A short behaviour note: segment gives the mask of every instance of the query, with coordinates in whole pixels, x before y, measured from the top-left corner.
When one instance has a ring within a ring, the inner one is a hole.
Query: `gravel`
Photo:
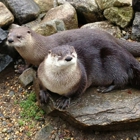
[[[20,101],[25,100],[27,96],[33,89],[32,85],[26,89],[21,86],[18,82],[18,79],[19,75],[14,73],[13,65],[11,65],[5,70],[1,73],[0,74],[0,127],[0,140],[34,140],[34,138],[37,132],[42,128],[48,124],[52,126],[53,130],[51,131],[49,140],[140,140],[140,129],[138,130],[133,130],[117,132],[96,132],[92,131],[91,133],[80,130],[78,130],[72,126],[68,123],[57,116],[56,117],[48,116],[44,116],[43,120],[38,121],[33,119],[29,121],[24,121],[20,115],[21,109],[19,105]]]

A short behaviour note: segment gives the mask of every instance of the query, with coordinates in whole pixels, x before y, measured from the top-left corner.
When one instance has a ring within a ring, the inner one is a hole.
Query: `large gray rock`
[[[135,40],[140,41],[140,12],[136,12],[135,15],[135,17],[133,21],[132,30],[132,39]]]
[[[0,2],[0,27],[6,26],[11,24],[14,20],[14,16],[12,14],[2,2]]]
[[[100,10],[96,2],[96,0],[79,0],[81,1],[77,0],[59,0],[57,1],[59,5],[62,4],[66,3],[64,2],[68,2],[72,5],[73,5],[77,12],[78,17],[78,21],[81,23],[87,23],[92,22],[99,21],[104,19],[102,12],[102,10]]]
[[[12,12],[19,24],[22,24],[30,21],[34,19],[39,15],[40,11],[40,9],[36,3],[32,0],[21,0],[23,1],[19,0],[1,0]]]
[[[114,26],[114,25],[107,21],[101,21],[99,22],[89,23],[82,26],[81,28],[91,29],[95,29],[98,28],[102,30],[106,31],[112,35],[118,38],[121,38],[121,31],[119,27],[118,26]]]
[[[0,54],[0,72],[6,68],[13,60],[9,55]]]
[[[140,123],[140,94],[139,90],[129,88],[124,90],[118,90],[110,92],[105,94],[97,93],[96,89],[92,88],[90,88],[79,98],[74,99],[76,100],[72,100],[71,105],[65,110],[61,110],[55,107],[55,98],[51,97],[49,103],[41,107],[46,111],[46,113],[51,115],[60,116],[65,120],[66,120],[76,127],[81,128],[79,129],[84,129],[89,130],[87,129],[98,131],[121,130],[138,128]]]
[[[133,10],[131,6],[126,6],[128,7],[111,7],[104,10],[104,14],[105,18],[109,20],[111,22],[116,24],[117,25],[118,25],[123,28],[129,25],[131,21],[133,18]]]
[[[63,21],[66,27],[66,29],[69,29],[78,28],[78,24],[77,15],[75,10],[73,6],[68,3],[63,4],[65,5],[61,5],[57,7],[53,8],[47,12],[45,17],[42,21],[42,23],[50,21],[50,20],[59,19]]]

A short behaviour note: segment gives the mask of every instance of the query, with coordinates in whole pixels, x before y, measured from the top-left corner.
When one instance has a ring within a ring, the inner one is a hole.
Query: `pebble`
[[[14,91],[10,91],[9,94],[11,96],[12,96],[16,93]]]
[[[135,136],[133,136],[133,140],[137,140],[137,137]]]
[[[4,128],[2,131],[4,134],[7,130],[7,128]]]

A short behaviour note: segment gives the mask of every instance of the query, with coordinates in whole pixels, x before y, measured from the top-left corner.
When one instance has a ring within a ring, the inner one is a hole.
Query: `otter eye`
[[[17,38],[20,39],[21,37],[21,35],[18,35]]]
[[[27,32],[27,33],[31,33],[29,29]]]

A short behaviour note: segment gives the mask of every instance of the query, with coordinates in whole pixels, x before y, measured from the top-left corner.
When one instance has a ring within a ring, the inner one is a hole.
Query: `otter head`
[[[18,27],[10,30],[9,35],[8,33],[6,44],[9,46],[16,47],[14,48],[18,47],[17,48],[29,46],[30,45],[26,45],[31,41],[31,31],[28,27],[24,27],[20,26],[22,27]]]
[[[59,46],[50,50],[49,51],[47,57],[45,59],[45,63],[48,65],[57,69],[64,69],[72,65],[75,65],[77,62],[77,54],[73,46],[65,45],[61,46]]]

